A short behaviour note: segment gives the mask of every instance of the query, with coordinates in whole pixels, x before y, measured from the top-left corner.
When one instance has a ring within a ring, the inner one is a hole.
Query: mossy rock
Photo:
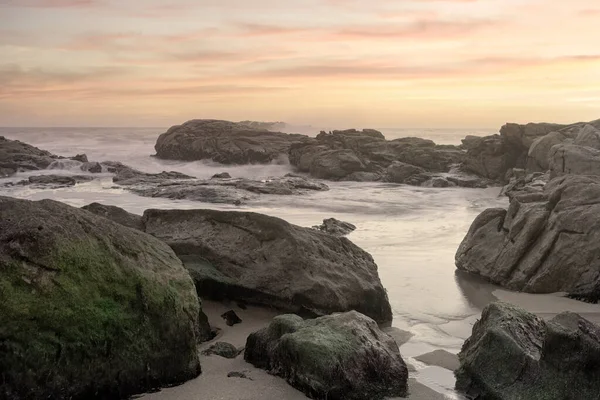
[[[1,399],[92,399],[121,398],[158,387],[181,383],[198,375],[200,370],[197,348],[200,308],[193,282],[181,262],[167,245],[144,233],[129,229],[108,220],[58,202],[46,200],[36,202],[0,197],[0,395]]]
[[[244,359],[257,367],[284,378],[290,384],[314,399],[341,400],[373,400],[407,395],[408,372],[397,345],[391,337],[379,330],[375,321],[355,311],[326,316],[311,320],[303,320],[300,316],[288,314],[276,317],[269,326],[250,335],[247,340]]]

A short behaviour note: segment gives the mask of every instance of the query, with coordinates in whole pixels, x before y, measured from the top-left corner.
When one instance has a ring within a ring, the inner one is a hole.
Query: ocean
[[[302,226],[312,226],[331,216],[355,224],[358,229],[348,237],[371,254],[378,265],[380,277],[387,290],[394,313],[393,326],[410,332],[413,336],[401,349],[402,355],[417,368],[411,376],[439,393],[455,399],[461,398],[453,391],[454,379],[452,371],[416,362],[413,357],[438,349],[457,353],[483,307],[494,298],[491,294],[495,288],[455,273],[454,254],[474,218],[487,207],[506,207],[508,200],[499,196],[499,188],[477,189],[455,188],[424,188],[382,183],[326,182],[332,190],[299,196],[263,196],[242,206],[206,204],[197,202],[138,197],[114,185],[109,174],[104,174],[101,179],[64,189],[43,190],[20,186],[0,187],[0,194],[34,200],[50,198],[78,207],[94,202],[116,205],[139,215],[147,208],[202,208],[253,211],[279,217]],[[203,162],[165,161],[152,157],[154,143],[165,128],[0,128],[0,135],[25,142],[59,155],[70,156],[84,152],[93,161],[121,161],[137,169],[148,172],[174,170],[201,178],[207,178],[218,172],[228,171],[233,177],[266,178],[292,172],[292,167],[287,165],[226,166]],[[494,130],[436,130],[382,129],[388,139],[407,136],[419,136],[445,144],[458,144],[466,134],[490,135]],[[6,180],[18,181],[31,175],[46,173],[76,174],[76,170],[24,172]]]

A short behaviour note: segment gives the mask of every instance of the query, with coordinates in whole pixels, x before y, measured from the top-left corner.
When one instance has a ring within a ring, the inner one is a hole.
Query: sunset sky
[[[278,0],[0,0],[0,126],[167,126],[195,118],[274,120],[341,127],[468,127],[495,128],[508,121],[523,122],[536,121],[571,122],[600,118],[600,1],[592,0]]]

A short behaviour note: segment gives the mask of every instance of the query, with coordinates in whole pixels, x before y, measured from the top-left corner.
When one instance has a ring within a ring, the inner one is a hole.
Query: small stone
[[[236,348],[236,347],[229,343],[223,342],[217,342],[204,351],[202,351],[202,355],[208,356],[215,355],[230,359],[236,358],[240,354],[240,350]]]
[[[221,315],[221,316],[225,321],[228,326],[233,326],[233,325],[241,323],[242,321],[237,314],[233,310],[229,310]]]
[[[230,174],[227,172],[224,172],[220,173],[213,175],[211,179],[228,179],[232,178]]]
[[[232,378],[232,377],[237,378],[241,378],[243,379],[254,380],[246,374],[248,374],[248,371],[241,371],[243,372],[237,371],[232,371],[228,373],[227,377]]]

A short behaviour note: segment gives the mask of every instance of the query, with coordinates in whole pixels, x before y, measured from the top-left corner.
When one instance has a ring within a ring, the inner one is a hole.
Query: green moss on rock
[[[120,398],[160,386],[176,384],[197,376],[200,372],[196,344],[198,329],[199,304],[191,278],[169,247],[146,234],[132,230],[86,212],[52,201],[31,202],[0,197],[0,369],[2,373],[0,384],[0,398],[15,399],[79,399]]]

